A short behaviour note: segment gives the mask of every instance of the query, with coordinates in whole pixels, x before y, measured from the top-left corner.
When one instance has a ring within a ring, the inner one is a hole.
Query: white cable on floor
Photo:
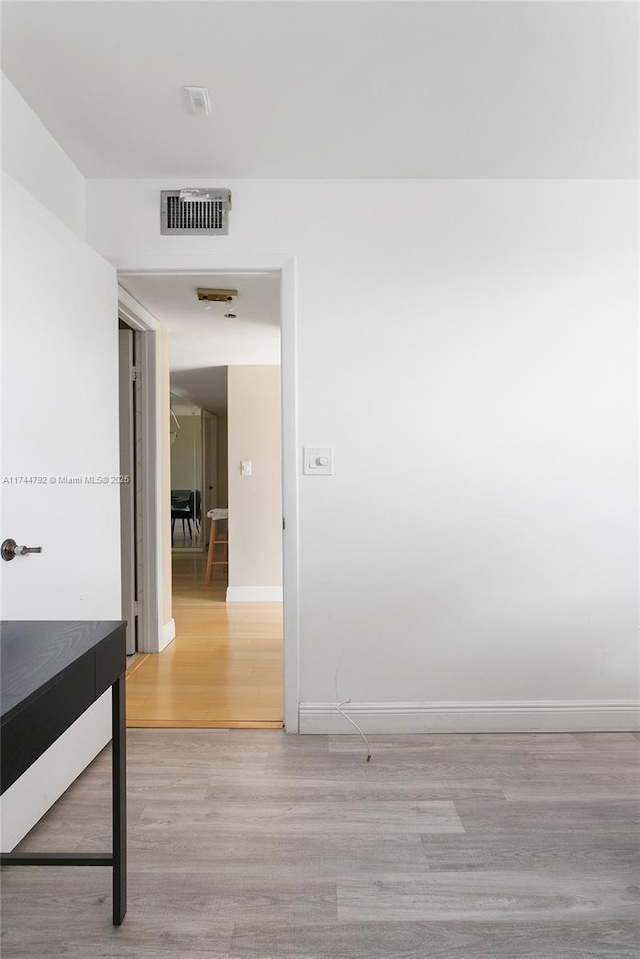
[[[344,648],[341,654],[336,668],[335,679],[336,709],[357,731],[365,742],[367,749],[367,754],[366,761],[370,762],[372,753],[370,745],[366,737],[361,729],[356,722],[347,715],[341,707],[351,702],[350,698],[339,702],[338,685],[338,676],[340,667],[348,646],[348,644]]]
[[[369,762],[372,754],[370,745],[364,733],[355,721],[350,717],[347,714],[341,707],[352,701],[348,699],[336,704],[336,709],[344,718],[354,726],[366,744],[367,750],[367,754],[366,761]]]

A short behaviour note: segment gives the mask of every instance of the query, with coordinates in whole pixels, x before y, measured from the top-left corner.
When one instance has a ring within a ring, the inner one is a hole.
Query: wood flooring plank
[[[503,793],[495,781],[490,779],[473,780],[432,781],[426,777],[408,782],[403,779],[365,782],[359,780],[323,779],[300,779],[283,775],[265,774],[253,782],[249,794],[245,781],[213,781],[206,795],[207,802],[226,801],[241,802],[250,797],[252,801],[269,802],[323,802],[328,801],[350,803],[395,801],[414,802],[441,800],[451,801],[462,798],[503,798]]]
[[[368,738],[373,747],[381,751],[390,751],[396,754],[401,750],[466,750],[471,748],[476,752],[490,752],[495,749],[499,750],[499,755],[503,757],[507,751],[523,751],[530,754],[564,751],[566,750],[580,754],[579,743],[574,734],[566,733],[485,733],[426,733],[422,734],[370,734]],[[357,735],[329,735],[329,752],[357,751],[361,740]]]
[[[507,756],[511,761],[511,766],[532,771],[547,763],[551,766],[557,765],[561,758],[561,762],[572,761],[582,763],[585,752],[579,745],[568,746],[562,745],[550,752],[548,748],[540,749],[533,748],[527,749],[484,745],[452,746],[423,743],[412,746],[405,744],[399,747],[382,745],[373,741],[371,745],[372,758],[379,765],[414,764],[422,764],[430,768],[435,765],[447,765],[465,767],[469,764],[477,765],[483,761],[488,767],[505,767]],[[360,744],[354,743],[350,749],[337,749],[332,745],[329,751],[331,755],[342,756],[345,760],[350,756],[356,757],[362,754],[363,744],[360,738]],[[598,754],[588,753],[592,758],[592,764],[597,767],[599,763]]]
[[[527,800],[516,802],[460,799],[454,805],[467,832],[490,834],[497,836],[505,834],[518,834],[526,827],[527,832],[540,831],[549,836],[558,834],[563,835],[589,832],[595,835],[622,835],[637,831],[640,820],[640,808],[638,802],[621,800],[584,802],[577,797],[572,804],[562,800],[542,802]]]
[[[230,959],[637,959],[639,942],[637,923],[633,922],[596,923],[583,920],[554,922],[551,926],[543,922],[514,923],[468,922],[398,922],[344,923],[331,927],[312,925],[292,927],[282,923],[268,924],[236,923],[230,950]]]
[[[155,871],[166,868],[191,872],[214,871],[221,883],[231,876],[254,874],[268,885],[274,875],[314,877],[335,882],[342,876],[370,876],[372,872],[402,869],[404,873],[420,875],[430,869],[419,836],[408,834],[337,836],[323,834],[314,836],[307,833],[252,833],[249,841],[243,841],[236,830],[220,830],[214,822],[206,822],[196,828],[184,822],[169,828],[149,821],[133,831],[130,841],[130,857],[138,870]]]
[[[513,802],[523,802],[552,803],[561,802],[574,803],[576,799],[576,790],[579,789],[580,802],[595,802],[640,801],[640,783],[637,776],[630,776],[625,779],[621,777],[616,781],[604,776],[570,784],[558,780],[543,781],[532,779],[520,783],[512,780],[502,783],[502,790],[506,799]]]
[[[408,758],[396,757],[395,761],[381,762],[375,752],[370,763],[366,761],[366,753],[363,747],[359,753],[349,754],[335,754],[325,759],[314,757],[301,757],[299,761],[290,755],[270,756],[267,763],[266,772],[277,776],[286,775],[293,778],[314,779],[331,779],[340,778],[345,780],[367,782],[380,782],[402,778],[409,782],[429,778],[435,781],[494,779],[500,784],[508,764],[496,762],[484,764],[480,756],[469,757],[464,761],[433,761],[429,758],[418,756]],[[508,766],[514,775],[517,767],[519,777],[526,776],[531,768],[513,763]]]
[[[584,750],[581,755],[568,756],[563,758],[551,755],[528,764],[503,765],[502,779],[519,778],[523,768],[533,778],[548,778],[574,776],[579,777],[623,774],[637,777],[640,771],[639,763],[635,756],[625,751],[616,751],[614,763],[612,751]]]
[[[584,748],[607,752],[613,749],[630,749],[635,751],[640,760],[640,735],[636,732],[619,732],[605,733],[575,733],[573,736],[577,743]]]
[[[493,832],[473,833],[467,830],[462,836],[450,835],[427,835],[422,837],[424,852],[430,868],[435,871],[480,869],[485,871],[506,870],[537,873],[544,875],[557,872],[594,875],[598,874],[619,877],[632,886],[640,872],[640,836],[632,831],[618,835],[567,832],[563,835],[543,829],[532,830],[524,822],[520,831],[512,835],[497,835]]]
[[[546,875],[508,871],[491,872],[478,870],[470,872],[427,872],[422,877],[384,874],[379,877],[348,879],[339,882],[337,889],[339,921],[476,921],[481,918],[486,922],[508,921],[521,923],[533,920],[549,922],[580,919],[612,921],[637,919],[640,902],[638,888],[604,876]]]
[[[136,758],[136,762],[157,762],[158,756],[163,761],[171,759],[190,765],[202,761],[208,761],[212,753],[221,751],[235,761],[240,761],[246,754],[259,755],[261,759],[265,758],[273,744],[286,738],[280,733],[271,733],[262,731],[235,733],[228,729],[221,729],[214,731],[192,729],[188,731],[139,732],[128,736],[128,755]]]
[[[141,814],[140,821],[150,820],[168,827],[186,821],[193,823],[211,822],[221,831],[233,830],[248,836],[255,833],[348,836],[367,835],[373,832],[377,835],[420,834],[451,832],[462,832],[463,828],[452,802],[440,801],[395,801],[363,802],[346,806],[341,802],[329,801],[309,803],[299,802],[280,803],[251,801],[242,803],[207,802],[203,803],[192,802],[187,806],[160,799],[150,801]]]

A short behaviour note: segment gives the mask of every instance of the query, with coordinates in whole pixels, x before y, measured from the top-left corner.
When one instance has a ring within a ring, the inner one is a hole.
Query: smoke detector
[[[206,87],[184,86],[183,88],[185,95],[187,106],[190,112],[195,115],[202,116],[210,115],[211,111],[211,104],[208,90]]]

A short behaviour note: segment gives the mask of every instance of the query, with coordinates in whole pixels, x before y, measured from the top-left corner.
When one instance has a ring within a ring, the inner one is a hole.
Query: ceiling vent
[[[161,191],[161,234],[182,235],[192,234],[211,235],[228,235],[228,214],[231,207],[231,192],[227,189],[199,189],[194,188],[174,191]]]

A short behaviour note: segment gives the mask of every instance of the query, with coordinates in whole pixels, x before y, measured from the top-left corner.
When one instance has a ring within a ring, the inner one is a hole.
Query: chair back
[[[193,491],[189,489],[171,489],[171,507],[175,509],[189,509],[190,507],[191,498]]]

